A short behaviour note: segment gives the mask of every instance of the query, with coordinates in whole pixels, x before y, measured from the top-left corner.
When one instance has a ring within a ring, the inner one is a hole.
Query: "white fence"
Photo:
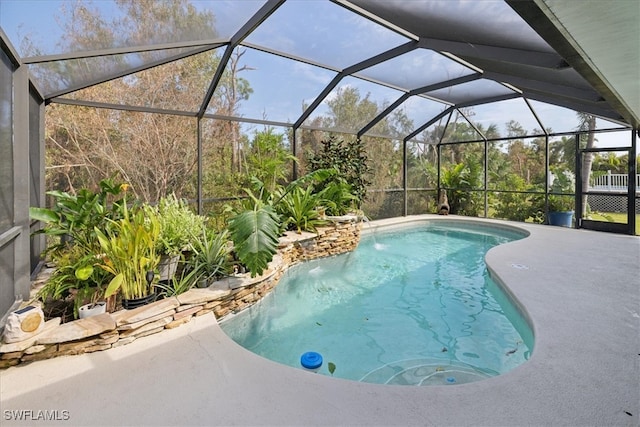
[[[611,174],[610,172],[605,175],[593,178],[588,190],[601,191],[627,191],[628,185],[628,174]],[[636,188],[640,193],[640,174],[636,174]]]

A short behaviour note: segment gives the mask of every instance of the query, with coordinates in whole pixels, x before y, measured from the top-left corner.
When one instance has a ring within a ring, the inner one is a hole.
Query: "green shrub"
[[[367,157],[359,139],[350,143],[339,140],[334,136],[332,136],[322,142],[322,150],[309,156],[308,163],[311,171],[316,171],[322,169],[336,169],[339,173],[333,178],[337,181],[343,180],[350,185],[356,207],[359,208],[366,197],[367,187],[370,183],[367,178],[370,171],[367,161]],[[319,191],[331,181],[326,181]]]
[[[194,213],[189,207],[185,201],[177,199],[178,198],[173,194],[169,196],[161,198],[157,206],[145,206],[146,209],[154,212],[158,219],[160,226],[160,235],[158,240],[156,249],[160,254],[173,255],[179,254],[183,251],[189,249],[192,236],[198,235],[201,231],[205,224],[205,218]]]

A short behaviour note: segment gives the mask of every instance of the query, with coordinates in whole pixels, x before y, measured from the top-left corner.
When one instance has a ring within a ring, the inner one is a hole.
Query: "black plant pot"
[[[154,293],[148,295],[144,297],[132,299],[122,299],[122,304],[123,308],[128,310],[137,308],[153,302],[158,298],[158,294],[154,292]]]

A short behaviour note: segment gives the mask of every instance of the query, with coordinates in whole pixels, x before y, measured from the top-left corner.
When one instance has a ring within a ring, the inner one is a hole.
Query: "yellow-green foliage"
[[[104,257],[100,267],[114,275],[105,292],[105,298],[110,296],[121,290],[123,297],[127,299],[141,298],[149,294],[150,285],[147,279],[148,272],[153,272],[157,267],[160,257],[156,252],[156,244],[160,234],[160,224],[157,217],[152,211],[140,209],[131,214],[125,207],[123,219],[112,222],[111,226],[104,232],[96,228],[96,232]]]

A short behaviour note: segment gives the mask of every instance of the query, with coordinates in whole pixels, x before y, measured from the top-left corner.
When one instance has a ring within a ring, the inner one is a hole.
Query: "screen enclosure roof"
[[[136,16],[124,16],[119,2],[103,1],[87,4],[87,8],[99,14],[108,33],[99,46],[82,44],[82,40],[72,40],[63,29],[75,25],[69,2],[57,2],[62,17],[54,18],[41,2],[0,2],[0,24],[31,73],[31,78],[47,102],[82,103],[82,91],[95,85],[212,51],[220,58],[218,67],[208,71],[206,83],[189,90],[201,91],[198,101],[170,106],[130,105],[134,109],[172,113],[198,117],[218,117],[211,102],[234,52],[242,48],[249,78],[257,100],[254,106],[251,96],[232,119],[261,121],[295,128],[309,126],[335,92],[352,86],[385,100],[384,107],[361,122],[338,125],[336,130],[364,134],[376,131],[376,124],[398,108],[412,107],[415,132],[400,137],[411,138],[455,109],[475,107],[517,99],[530,111],[542,130],[546,127],[532,108],[532,102],[540,102],[590,114],[636,129],[640,124],[640,4],[635,0],[589,2],[550,0],[517,1],[413,0],[266,0],[173,2],[178,8],[190,4],[211,20],[185,26],[169,19],[133,36],[121,37],[108,31],[109,22],[135,20]],[[87,104],[124,107],[117,99],[86,99]],[[38,23],[59,24],[48,30]],[[26,34],[30,37],[14,39],[11,34]]]

